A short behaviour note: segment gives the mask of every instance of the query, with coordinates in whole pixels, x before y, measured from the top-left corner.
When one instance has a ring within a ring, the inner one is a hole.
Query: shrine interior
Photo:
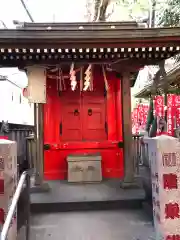
[[[46,87],[47,101],[44,105],[44,176],[46,180],[66,180],[68,177],[68,163],[67,158],[72,154],[78,156],[80,161],[82,156],[88,156],[91,158],[101,157],[101,164],[102,178],[109,179],[116,178],[118,179],[123,178],[123,148],[120,146],[123,140],[122,123],[122,95],[121,78],[116,72],[106,66],[99,64],[76,64],[72,63],[54,67],[48,67],[46,70]],[[97,177],[98,173],[93,173],[97,176],[93,178],[98,181],[101,176]]]

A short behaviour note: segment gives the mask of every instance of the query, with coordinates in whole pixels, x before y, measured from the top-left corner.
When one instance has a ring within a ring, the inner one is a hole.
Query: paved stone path
[[[31,236],[30,240],[96,240],[154,240],[154,234],[153,227],[151,222],[144,213],[140,210],[120,210],[116,211],[109,211],[73,212],[50,214],[40,214],[32,216],[31,231]]]

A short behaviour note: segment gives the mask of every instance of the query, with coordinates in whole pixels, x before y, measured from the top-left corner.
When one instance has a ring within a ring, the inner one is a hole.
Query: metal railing
[[[9,229],[11,225],[12,220],[17,207],[18,201],[22,192],[25,187],[27,191],[27,200],[26,205],[25,207],[27,211],[26,222],[26,227],[25,240],[27,240],[29,239],[30,227],[30,177],[32,173],[32,170],[28,170],[28,171],[23,172],[20,178],[15,192],[13,197],[11,205],[7,214],[7,216],[4,224],[2,228],[0,240],[7,240]]]
[[[139,166],[144,166],[150,168],[149,152],[148,147],[148,143],[149,145],[148,138],[150,137],[143,137],[143,135],[135,134],[132,136],[133,140],[132,142],[133,158],[134,164],[136,172],[137,174]],[[173,136],[180,139],[180,128],[176,129],[175,128],[176,134],[176,136]]]
[[[141,145],[141,158],[142,160],[141,161],[142,165],[149,168],[150,166],[149,157],[148,144],[149,143],[145,142],[144,141],[142,138]]]
[[[133,134],[132,137],[132,148],[133,158],[134,166],[135,174],[139,174],[139,166],[143,165],[142,147],[142,143],[143,135],[139,134]]]
[[[36,144],[35,137],[34,133],[29,134],[26,138],[26,157],[29,167],[30,168],[36,170],[37,161],[36,160]]]

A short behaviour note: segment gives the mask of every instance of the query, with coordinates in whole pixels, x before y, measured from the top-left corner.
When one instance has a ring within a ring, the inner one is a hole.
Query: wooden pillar
[[[39,153],[40,151],[39,156],[39,172],[41,179],[41,183],[43,182],[44,178],[44,108],[42,103],[40,104],[39,105]]]
[[[34,191],[34,192],[49,191],[49,185],[46,183],[44,183],[43,175],[44,169],[44,151],[43,147],[44,137],[43,131],[44,133],[43,124],[43,113],[44,115],[43,108],[43,104],[37,103],[35,105],[34,115],[35,119],[35,127],[36,131],[35,135],[36,149],[36,161],[35,166],[36,170],[35,177],[35,186],[33,187]]]
[[[44,122],[43,113],[43,104],[46,103],[46,76],[44,67],[38,66],[28,66],[27,68],[28,84],[28,98],[30,102],[34,102],[34,113],[35,135],[35,158],[34,163],[35,161],[35,182],[32,191],[35,189],[35,192],[50,190],[47,184],[43,182],[44,173],[43,175],[44,169],[44,137],[43,131],[44,133],[43,120]]]
[[[41,184],[39,170],[39,165],[38,161],[39,157],[39,131],[38,116],[39,112],[38,111],[38,105],[36,102],[34,105],[34,118],[35,134],[35,165],[34,163],[35,171],[35,185],[39,185]]]
[[[43,148],[43,113],[43,105],[41,104],[35,104],[35,110],[36,128],[36,179],[35,184],[37,185],[41,185],[43,182],[43,173],[44,165]]]
[[[122,75],[122,94],[123,114],[123,128],[124,148],[124,179],[122,185],[122,187],[131,187],[133,184],[134,186],[134,166],[132,148],[132,131],[131,112],[131,97],[130,78],[130,73],[126,72]]]

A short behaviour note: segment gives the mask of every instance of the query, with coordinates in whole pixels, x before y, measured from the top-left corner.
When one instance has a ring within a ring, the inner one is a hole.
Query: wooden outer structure
[[[106,23],[24,23],[20,29],[12,30],[0,30],[0,66],[17,66],[20,68],[24,68],[29,65],[57,65],[63,63],[73,62],[80,63],[90,63],[111,64],[111,67],[121,73],[123,93],[123,121],[124,143],[125,174],[124,181],[125,185],[131,185],[134,180],[134,167],[132,158],[131,143],[132,134],[131,130],[130,91],[130,73],[135,72],[145,65],[157,63],[180,52],[180,28],[155,28],[157,29],[138,28],[137,24],[133,22],[129,23],[112,23]],[[38,145],[42,150],[42,143]],[[43,157],[41,155],[41,162]]]
[[[83,62],[92,62],[111,63],[122,60],[119,68],[124,70],[124,67],[129,70],[137,69],[139,65],[150,64],[154,64],[162,59],[168,58],[179,52],[180,48],[179,44],[180,36],[180,29],[178,28],[146,29],[148,28],[140,29],[137,24],[107,23],[101,23],[53,24],[39,24],[30,23],[24,24],[23,28],[15,30],[8,30],[4,29],[0,30],[1,37],[0,40],[0,64],[4,66],[24,66],[34,64],[51,64],[51,65],[63,62],[70,62],[74,61]]]
[[[163,81],[164,79],[162,78],[158,86],[159,89],[164,89],[164,86],[167,85],[168,85],[168,90],[173,90],[175,87],[175,85],[179,85],[180,77],[180,64],[179,62],[175,65],[177,66],[172,67],[172,69],[167,72],[167,76],[165,81]],[[152,90],[152,83],[150,83],[137,93],[134,96],[134,97],[139,98],[149,98],[151,94]]]

